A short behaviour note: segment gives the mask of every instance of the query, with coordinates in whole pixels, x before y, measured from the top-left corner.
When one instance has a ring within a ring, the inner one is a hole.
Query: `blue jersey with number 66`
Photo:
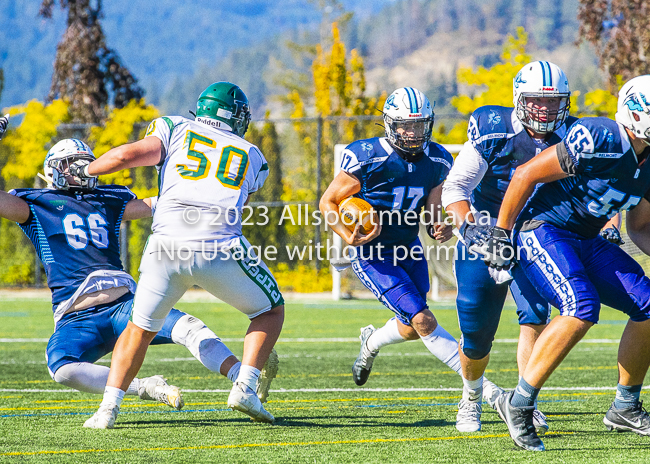
[[[119,232],[123,214],[127,203],[137,197],[128,188],[115,185],[107,185],[86,192],[49,189],[18,189],[8,192],[26,201],[30,209],[29,218],[24,223],[18,224],[33,244],[45,269],[48,285],[52,291],[52,302],[55,306],[71,297],[92,271],[102,270],[123,270],[119,250]]]
[[[368,201],[379,214],[382,227],[380,235],[364,247],[371,247],[379,243],[387,247],[407,245],[414,241],[418,235],[419,227],[419,215],[431,191],[443,182],[451,168],[454,159],[445,148],[434,142],[428,142],[421,158],[412,162],[407,161],[397,154],[386,138],[373,138],[357,141],[347,146],[343,153],[341,164],[341,169],[357,178],[361,185],[361,190],[356,196]]]
[[[560,228],[574,232],[586,238],[594,238],[611,217],[620,211],[633,209],[650,190],[650,163],[640,164],[624,127],[612,120],[603,117],[581,118],[574,123],[565,137],[557,146],[558,157],[561,167],[570,177],[542,185],[538,188],[518,218],[518,226],[525,230],[535,229],[541,223],[548,223]]]

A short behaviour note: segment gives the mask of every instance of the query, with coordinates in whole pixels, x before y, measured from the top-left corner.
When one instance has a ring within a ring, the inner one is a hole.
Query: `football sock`
[[[379,351],[382,347],[393,344],[401,343],[406,341],[399,332],[398,327],[398,323],[396,319],[392,318],[382,327],[374,331],[365,344],[370,351]]]
[[[616,396],[614,402],[614,407],[618,409],[623,409],[630,408],[636,406],[639,401],[640,397],[640,392],[643,385],[628,386],[624,386],[619,383],[617,386]]]
[[[189,315],[185,315],[178,320],[172,329],[171,336],[173,342],[186,347],[196,359],[200,361],[205,367],[214,372],[219,373],[222,363],[229,357],[234,355],[230,350],[213,331],[208,328],[200,319]]]
[[[540,389],[534,387],[529,384],[522,378],[521,378],[515,390],[510,402],[513,407],[534,407],[535,402],[539,393]]]
[[[256,390],[257,386],[258,379],[260,375],[260,370],[252,366],[246,365],[241,364],[238,377],[237,376],[236,382],[242,383],[246,385],[254,391]]]
[[[125,393],[124,391],[118,388],[114,387],[106,386],[104,392],[104,396],[101,404],[115,404],[118,406],[120,406],[123,400]]]
[[[484,376],[482,376],[476,380],[468,380],[462,377],[464,386],[463,393],[463,399],[474,402],[482,398]]]
[[[84,392],[96,394],[100,394],[104,393],[110,369],[106,366],[102,366],[89,363],[69,363],[59,368],[54,375],[54,379],[56,382],[71,388]],[[137,396],[138,394],[139,381],[136,377],[128,388],[126,394]]]
[[[458,351],[458,343],[441,325],[437,325],[436,329],[430,334],[421,338],[427,349],[435,356],[457,373],[461,373],[460,357]]]
[[[227,375],[227,378],[234,383],[237,379],[239,375],[241,364],[241,362],[238,362],[232,366],[229,371]]]

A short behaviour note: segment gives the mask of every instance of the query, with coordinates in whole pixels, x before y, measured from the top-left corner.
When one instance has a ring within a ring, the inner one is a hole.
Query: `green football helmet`
[[[219,129],[230,131],[239,136],[243,137],[247,130],[251,117],[248,99],[245,94],[237,85],[227,82],[218,82],[209,86],[202,92],[197,101],[196,120],[203,123]]]

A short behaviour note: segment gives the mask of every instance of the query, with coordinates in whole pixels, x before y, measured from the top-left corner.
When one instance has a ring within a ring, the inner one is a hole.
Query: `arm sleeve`
[[[560,165],[563,171],[570,176],[574,176],[576,173],[576,167],[575,163],[573,159],[568,152],[565,144],[562,142],[557,144],[557,154]]]
[[[362,175],[361,170],[361,166],[357,156],[352,150],[346,148],[343,152],[340,166],[341,170],[346,172],[352,175],[361,180]]]
[[[256,176],[254,184],[249,193],[257,192],[264,184],[269,174],[269,170],[267,162],[263,155],[256,147],[252,147],[249,152],[249,157],[257,156],[259,160],[259,169]]]
[[[464,200],[470,201],[472,192],[480,182],[488,169],[488,165],[484,158],[478,153],[471,142],[466,142],[457,157],[443,185],[442,198],[442,204],[444,208],[453,203]]]
[[[168,117],[163,117],[153,120],[149,125],[145,133],[145,137],[156,137],[161,141],[162,147],[161,163],[166,157],[166,155],[169,151],[169,147],[174,126],[174,122]]]

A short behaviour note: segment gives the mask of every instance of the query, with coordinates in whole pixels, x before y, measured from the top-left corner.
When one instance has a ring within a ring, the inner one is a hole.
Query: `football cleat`
[[[495,410],[496,408],[496,400],[501,394],[505,392],[504,390],[492,382],[484,378],[482,387],[483,391],[482,395],[483,399],[488,405],[491,408]]]
[[[112,429],[118,415],[120,409],[119,405],[102,403],[96,413],[83,424],[83,428],[102,429]]]
[[[178,410],[182,409],[184,402],[180,389],[174,385],[169,385],[161,375],[140,379],[138,394],[140,399],[160,402]]]
[[[258,397],[262,403],[267,402],[271,383],[276,376],[278,371],[279,362],[279,358],[275,349],[272,349],[268,359],[262,369],[260,374],[256,391]]]
[[[517,446],[523,449],[531,451],[545,451],[545,447],[542,441],[538,437],[533,424],[533,413],[535,409],[533,406],[529,407],[515,407],[510,404],[514,391],[504,393],[497,398],[496,403],[496,409],[500,417],[506,423],[510,435]]]
[[[255,392],[246,385],[240,382],[235,382],[228,398],[227,405],[230,408],[244,413],[250,416],[253,421],[260,422],[273,423],[275,417],[265,410],[260,400]]]
[[[376,330],[373,325],[370,325],[360,329],[361,333],[359,337],[361,344],[360,352],[352,367],[353,379],[356,385],[360,386],[364,385],[367,381],[372,368],[373,361],[378,354],[378,351],[370,351],[367,347],[367,341],[374,331]]]
[[[459,432],[476,432],[481,430],[481,421],[480,421],[482,410],[482,406],[480,400],[476,401],[470,401],[462,398],[459,403],[456,423],[456,427]]]
[[[533,422],[537,435],[540,436],[544,435],[549,429],[548,424],[546,420],[546,416],[540,411],[536,408],[533,412]]]
[[[623,409],[619,409],[615,408],[613,402],[603,420],[603,421],[609,431],[615,430],[618,432],[631,431],[643,436],[650,436],[650,417],[642,406],[643,401],[639,401],[636,406]]]

